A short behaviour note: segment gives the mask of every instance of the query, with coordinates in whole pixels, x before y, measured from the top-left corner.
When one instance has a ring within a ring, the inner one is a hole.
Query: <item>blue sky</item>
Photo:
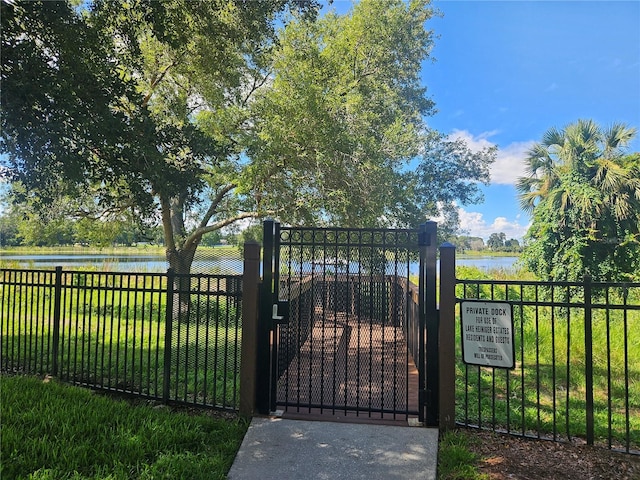
[[[444,16],[431,22],[431,26],[439,36],[433,54],[437,61],[424,67],[423,78],[440,112],[429,120],[430,125],[443,132],[463,136],[473,145],[495,144],[499,146],[498,159],[492,170],[492,185],[484,189],[485,201],[482,205],[463,206],[461,212],[462,226],[472,234],[487,238],[493,231],[502,231],[510,238],[522,237],[529,222],[528,216],[520,211],[513,183],[520,172],[524,154],[533,141],[539,141],[546,130],[553,126],[562,127],[581,118],[590,118],[604,126],[618,121],[640,129],[640,2],[636,1],[434,1]],[[632,151],[640,151],[640,139],[636,138],[631,147]]]
[[[522,168],[522,160],[531,144],[540,140],[545,131],[555,126],[560,128],[581,118],[590,118],[604,127],[618,121],[640,129],[640,1],[474,1],[434,0],[433,5],[443,13],[443,17],[433,19],[426,25],[438,35],[433,52],[436,61],[423,65],[423,81],[439,112],[428,120],[429,125],[441,132],[464,137],[474,149],[493,144],[499,147],[498,159],[492,170],[492,185],[483,189],[485,200],[484,204],[460,206],[461,224],[470,234],[487,239],[492,232],[504,232],[508,238],[522,238],[531,219],[519,209],[514,183]],[[333,5],[339,13],[347,12],[352,2],[336,0]],[[631,145],[631,151],[640,151],[640,138]]]

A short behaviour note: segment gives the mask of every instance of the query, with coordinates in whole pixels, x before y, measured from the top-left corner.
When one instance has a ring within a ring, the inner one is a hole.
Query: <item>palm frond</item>
[[[565,143],[566,137],[564,131],[559,130],[555,127],[553,127],[546,131],[543,135],[542,141],[542,145],[549,147],[554,147],[561,148]]]
[[[616,152],[620,149],[628,145],[629,142],[634,138],[637,133],[636,128],[627,126],[626,124],[618,123],[614,123],[603,132],[603,148],[605,155],[611,151]]]
[[[595,175],[592,180],[592,183],[597,187],[605,191],[614,191],[620,189],[630,177],[631,172],[610,159],[602,158],[597,161],[596,165],[597,167]]]

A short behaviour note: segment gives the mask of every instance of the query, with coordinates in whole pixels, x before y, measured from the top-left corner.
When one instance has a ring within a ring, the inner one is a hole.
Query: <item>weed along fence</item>
[[[54,375],[64,381],[93,388],[138,395],[146,398],[237,410],[239,403],[239,373],[240,366],[242,277],[222,275],[174,275],[171,270],[167,274],[66,271],[59,267],[55,270],[0,270],[0,313],[2,338],[0,342],[0,369],[5,372]]]
[[[561,441],[577,439],[630,453],[640,454],[640,283],[596,283],[586,278],[581,282],[552,282],[492,280],[455,280],[456,323],[455,330],[456,361],[455,365],[456,421],[461,425],[490,429],[517,435]],[[452,308],[441,299],[440,308]],[[509,314],[512,325],[500,316]]]

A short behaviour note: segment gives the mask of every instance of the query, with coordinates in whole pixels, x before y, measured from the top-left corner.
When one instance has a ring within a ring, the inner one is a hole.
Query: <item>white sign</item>
[[[487,301],[462,301],[461,306],[461,320],[463,361],[468,364],[511,369],[515,367],[514,359],[515,355],[512,309],[510,303]]]

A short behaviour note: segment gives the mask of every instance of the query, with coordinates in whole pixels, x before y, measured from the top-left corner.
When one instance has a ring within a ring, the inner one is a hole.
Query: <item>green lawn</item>
[[[54,379],[48,382],[36,377],[2,376],[0,393],[2,424],[0,479],[107,479],[111,480],[130,479],[225,479],[247,428],[245,420],[219,418],[214,415],[171,412],[168,408],[138,405],[93,393],[91,390],[59,384]]]

